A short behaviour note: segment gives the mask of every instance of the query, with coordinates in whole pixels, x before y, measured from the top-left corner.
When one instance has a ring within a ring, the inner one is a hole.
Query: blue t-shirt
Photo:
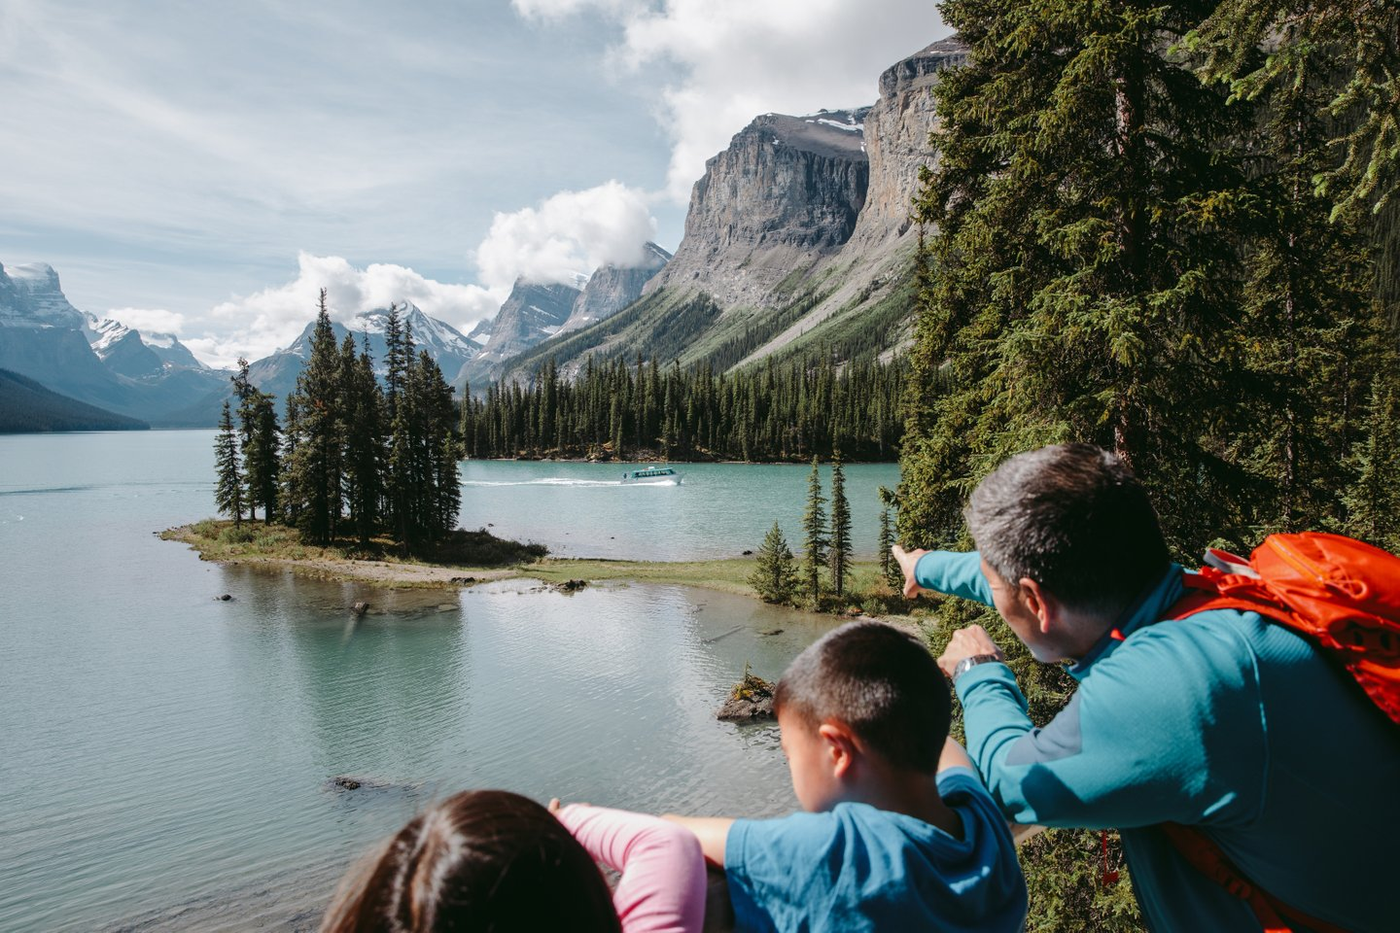
[[[962,819],[962,840],[916,818],[858,803],[841,803],[828,812],[795,814],[772,820],[735,820],[726,839],[725,870],[739,931],[842,931],[1020,931],[1028,911],[1026,887],[1007,825],[976,775],[966,768],[951,768],[938,775],[939,793]]]

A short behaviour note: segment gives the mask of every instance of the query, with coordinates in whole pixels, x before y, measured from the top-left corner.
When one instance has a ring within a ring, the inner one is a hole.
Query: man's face
[[[994,606],[1012,631],[1038,661],[1049,662],[1060,660],[1064,655],[1047,641],[1047,635],[1041,629],[1040,619],[1031,611],[1021,593],[1020,587],[1001,577],[984,558],[981,562],[981,570],[991,586]]]
[[[819,735],[817,726],[790,712],[780,712],[778,718],[781,745],[789,767],[793,787],[800,804],[808,813],[828,810],[839,802],[840,786],[835,777],[827,742]]]

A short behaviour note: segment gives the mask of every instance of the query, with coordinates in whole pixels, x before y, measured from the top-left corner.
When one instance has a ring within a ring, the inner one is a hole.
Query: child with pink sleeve
[[[622,873],[612,898],[624,933],[700,933],[703,926],[707,880],[704,860],[697,837],[687,829],[669,821],[648,815],[575,803],[556,809],[558,801],[551,801],[551,808],[562,823],[594,859]]]

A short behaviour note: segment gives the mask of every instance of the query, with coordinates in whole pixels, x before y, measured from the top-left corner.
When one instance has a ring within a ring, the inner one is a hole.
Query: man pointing
[[[1162,824],[1191,826],[1225,856],[1239,875],[1286,906],[1288,925],[1296,931],[1395,930],[1394,870],[1400,827],[1400,734],[1348,676],[1298,635],[1251,612],[1216,609],[1171,622],[1170,609],[1183,594],[1182,567],[1171,562],[1156,515],[1142,487],[1118,458],[1089,444],[1052,446],[1013,457],[984,480],[971,497],[965,516],[979,553],[893,550],[905,574],[905,594],[934,590],[991,604],[1039,662],[1066,661],[1080,686],[1065,709],[1041,729],[1027,719],[1026,702],[997,645],[979,625],[956,632],[939,662],[963,704],[968,750],[1006,817],[1020,824],[1119,829],[1138,901],[1153,931],[1261,930],[1254,908],[1188,863]]]

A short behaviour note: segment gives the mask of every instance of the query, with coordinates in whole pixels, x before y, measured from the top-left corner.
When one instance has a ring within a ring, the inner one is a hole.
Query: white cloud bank
[[[685,203],[694,182],[704,173],[704,161],[726,147],[731,137],[756,116],[768,112],[801,114],[873,103],[878,95],[877,80],[882,70],[951,32],[941,23],[934,4],[923,0],[664,0],[660,4],[622,0],[511,0],[518,14],[546,25],[585,11],[613,19],[624,31],[611,56],[617,65],[634,73],[650,63],[671,66],[682,76],[661,91],[662,119],[673,141],[666,191],[676,202]]]
[[[177,334],[185,329],[186,319],[184,314],[163,309],[147,309],[126,307],[110,309],[102,317],[113,319],[131,328],[138,330],[144,335],[159,333]]]
[[[466,332],[481,319],[495,314],[507,293],[473,285],[447,284],[424,277],[410,268],[391,264],[372,264],[361,270],[339,256],[316,256],[302,251],[298,257],[298,275],[293,281],[220,303],[211,310],[209,318],[221,326],[218,332],[182,340],[199,358],[213,366],[231,367],[240,355],[254,361],[290,344],[315,316],[320,288],[327,288],[329,309],[333,319],[347,324],[360,312],[389,307],[390,302],[410,300],[427,314]]]
[[[628,265],[641,263],[645,255],[645,243],[656,236],[656,221],[650,214],[645,193],[614,181],[583,191],[565,191],[548,198],[536,208],[529,207],[510,213],[496,212],[489,233],[474,253],[481,280],[489,289],[507,291],[518,277],[537,283],[570,281],[575,273],[587,275],[604,264]]]

